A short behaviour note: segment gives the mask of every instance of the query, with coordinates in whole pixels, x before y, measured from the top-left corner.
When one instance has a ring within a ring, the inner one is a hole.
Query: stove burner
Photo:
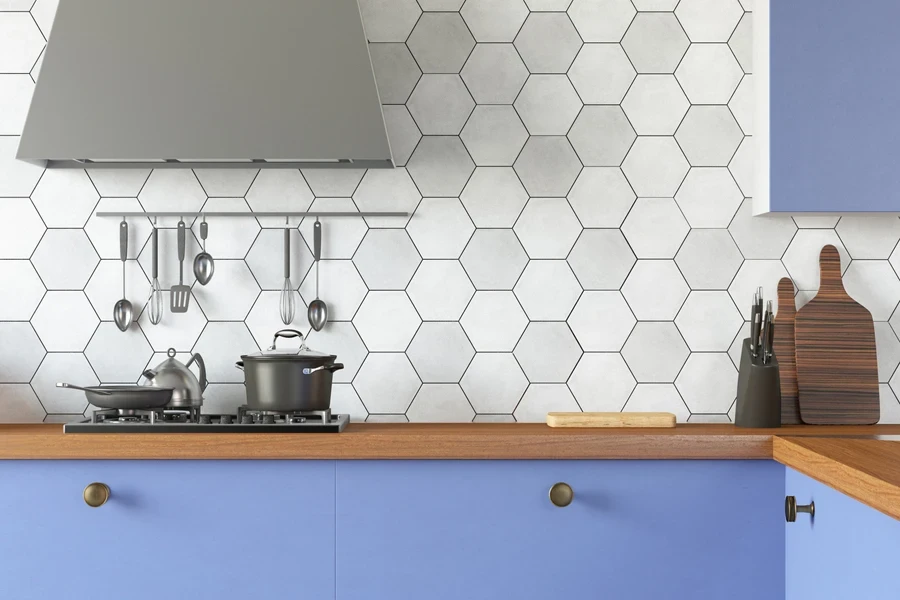
[[[96,424],[103,423],[148,423],[152,424],[164,422],[183,423],[196,422],[200,416],[198,407],[181,409],[158,408],[154,409],[99,409],[92,412],[90,423]]]
[[[243,424],[259,423],[266,424],[299,424],[311,421],[316,421],[325,424],[332,422],[334,418],[330,409],[319,411],[273,411],[250,409],[245,405],[238,407],[237,418]]]

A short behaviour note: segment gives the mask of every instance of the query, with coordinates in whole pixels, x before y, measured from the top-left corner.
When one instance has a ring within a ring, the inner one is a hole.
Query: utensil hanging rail
[[[410,212],[380,212],[376,211],[346,212],[300,211],[302,212],[280,211],[218,212],[220,211],[184,212],[167,211],[163,212],[150,211],[146,212],[136,211],[117,212],[113,211],[98,211],[94,214],[98,217],[182,217],[186,218],[209,217],[327,217],[410,217]]]

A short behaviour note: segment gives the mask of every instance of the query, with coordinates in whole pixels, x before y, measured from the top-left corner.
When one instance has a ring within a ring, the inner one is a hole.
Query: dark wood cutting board
[[[795,326],[796,308],[793,281],[789,278],[782,278],[777,286],[778,310],[775,320],[773,347],[775,356],[778,362],[781,394],[781,424],[798,424],[802,423],[800,416],[799,399],[795,350]]]
[[[874,424],[879,420],[880,414],[877,364],[874,325],[871,313],[847,294],[843,286],[841,275],[840,255],[834,246],[828,244],[820,253],[820,287],[815,297],[797,312],[795,322],[795,341],[800,413],[803,422],[809,424]]]

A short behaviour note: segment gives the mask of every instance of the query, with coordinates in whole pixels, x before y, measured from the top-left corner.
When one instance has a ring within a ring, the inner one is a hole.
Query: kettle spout
[[[155,377],[157,373],[155,370],[151,369],[146,369],[142,374],[143,377],[149,380],[151,380]]]

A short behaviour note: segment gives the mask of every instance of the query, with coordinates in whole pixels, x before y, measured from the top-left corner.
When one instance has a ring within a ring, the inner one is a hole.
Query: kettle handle
[[[206,389],[208,385],[205,363],[202,357],[199,353],[194,353],[188,361],[185,366],[189,368],[192,363],[197,362],[199,369],[199,382],[202,392]]]

